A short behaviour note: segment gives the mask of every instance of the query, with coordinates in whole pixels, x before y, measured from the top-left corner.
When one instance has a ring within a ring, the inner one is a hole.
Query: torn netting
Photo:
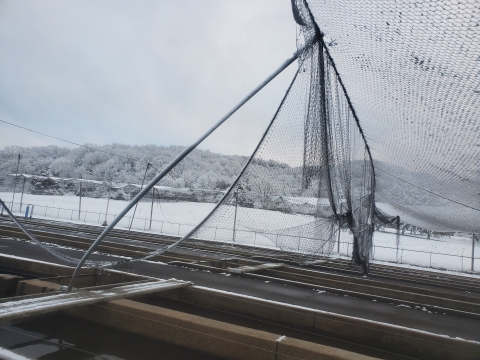
[[[286,252],[298,262],[310,261],[314,256],[332,253],[340,225],[347,223],[354,236],[354,246],[353,257],[356,263],[363,265],[366,271],[371,249],[374,211],[374,173],[367,147],[344,90],[321,39],[300,54],[298,71],[280,106],[253,155],[233,185],[215,209],[190,237],[227,243],[269,246]],[[298,42],[299,48],[319,34],[306,8],[294,5],[295,18],[302,24]]]

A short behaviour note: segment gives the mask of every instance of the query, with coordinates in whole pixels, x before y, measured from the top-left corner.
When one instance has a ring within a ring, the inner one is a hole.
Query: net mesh
[[[299,262],[307,261],[318,255],[331,253],[335,244],[339,218],[345,218],[355,235],[358,248],[357,255],[362,260],[368,259],[373,209],[372,182],[372,166],[366,146],[331,62],[321,42],[318,42],[300,54],[298,71],[281,104],[256,150],[232,187],[203,224],[190,237],[239,244],[252,244],[270,246],[286,251]],[[317,31],[310,17],[297,12],[297,17],[305,23],[299,35],[299,48],[316,36]]]
[[[285,251],[298,262],[307,261],[318,255],[329,255],[333,250],[340,226],[348,226],[354,238],[353,260],[367,271],[375,223],[400,223],[398,215],[406,222],[429,230],[480,232],[480,144],[479,140],[480,94],[480,7],[476,1],[369,1],[292,0],[293,16],[299,27],[297,45],[299,49],[316,36],[318,41],[300,54],[298,71],[278,110],[254,153],[232,187],[214,210],[190,237],[230,243],[246,243],[271,246]],[[274,164],[270,170],[261,164]]]
[[[371,149],[376,178],[376,205],[385,212],[401,216],[403,221],[428,229],[443,231],[479,232],[480,227],[480,6],[477,0],[461,1],[423,1],[401,0],[384,2],[374,1],[330,1],[308,0],[309,7],[324,36],[325,42],[345,85]]]

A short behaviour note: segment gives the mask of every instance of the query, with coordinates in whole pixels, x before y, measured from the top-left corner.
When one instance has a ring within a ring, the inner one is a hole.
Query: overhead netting
[[[383,211],[393,215],[400,215],[403,221],[431,230],[480,232],[480,4],[477,0],[453,1],[386,1],[308,0],[308,5],[324,36],[325,42],[346,87],[371,151],[376,178],[376,205]]]
[[[307,261],[314,256],[332,253],[340,226],[348,226],[354,238],[353,260],[367,271],[375,223],[399,223],[398,214],[405,222],[430,230],[447,231],[480,232],[480,6],[478,1],[408,1],[292,0],[293,16],[299,27],[298,48],[315,38],[318,42],[300,54],[298,72],[258,147],[233,186],[215,209],[190,237],[239,244],[244,243],[269,245],[288,252],[299,261]],[[260,167],[259,163],[272,164],[271,169]]]
[[[317,42],[300,54],[298,71],[276,113],[256,150],[230,190],[202,225],[190,237],[239,244],[252,244],[270,246],[286,251],[298,261],[307,261],[318,255],[329,254],[333,251],[340,225],[349,226],[355,237],[354,259],[361,264],[368,263],[372,234],[372,219],[374,211],[374,175],[369,153],[357,122],[330,58],[306,9],[294,7],[297,21],[302,24],[298,40],[299,49],[317,37]]]

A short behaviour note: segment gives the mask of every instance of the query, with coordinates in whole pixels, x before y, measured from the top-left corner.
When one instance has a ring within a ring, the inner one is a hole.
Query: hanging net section
[[[292,0],[293,15],[299,29],[296,46],[300,49],[315,38],[317,43],[301,52],[298,71],[278,110],[254,153],[232,187],[214,210],[189,237],[226,243],[268,246],[281,250],[300,263],[332,253],[340,227],[347,227],[353,236],[352,260],[367,272],[372,245],[374,224],[396,224],[398,249],[400,220],[431,231],[480,233],[480,8],[477,1],[402,1]]]
[[[342,224],[350,228],[354,236],[354,259],[360,264],[368,263],[371,245],[374,204],[373,192],[374,184],[373,168],[366,145],[339,79],[321,40],[300,54],[298,70],[282,102],[254,153],[233,185],[214,210],[190,237],[232,244],[245,244],[269,247],[281,250],[294,260],[300,262],[309,261],[318,256],[332,254],[337,238],[337,233]],[[303,13],[296,12],[297,22],[302,23],[298,44],[299,49],[319,34],[306,9],[302,8]]]

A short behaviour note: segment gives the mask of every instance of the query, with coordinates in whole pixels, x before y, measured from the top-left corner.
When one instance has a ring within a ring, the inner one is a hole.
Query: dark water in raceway
[[[59,314],[55,314],[19,323],[4,326],[0,326],[0,346],[28,358],[46,360],[140,360],[160,359],[165,360],[182,359],[195,360],[205,359],[220,360],[221,358],[144,337],[76,318]]]

